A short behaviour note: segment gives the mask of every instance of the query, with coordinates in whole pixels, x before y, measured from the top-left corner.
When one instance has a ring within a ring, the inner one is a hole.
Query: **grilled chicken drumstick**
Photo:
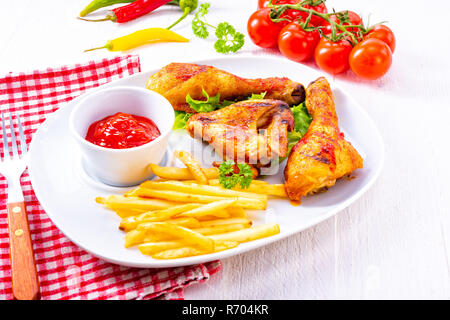
[[[288,147],[288,140],[287,133],[293,129],[294,121],[292,112],[287,104],[280,100],[252,100],[242,101],[221,109],[207,113],[198,113],[191,116],[186,127],[191,136],[209,143],[224,159],[232,159],[236,162],[245,162],[249,164],[262,165],[268,164],[273,159],[286,156]]]
[[[204,89],[210,96],[214,96],[220,93],[221,100],[228,100],[235,101],[245,99],[251,95],[266,92],[265,99],[276,99],[281,100],[290,105],[298,104],[304,101],[305,97],[305,90],[303,86],[286,78],[244,79],[222,70],[209,66],[186,63],[172,63],[162,68],[159,72],[152,75],[147,81],[146,88],[157,92],[164,96],[172,105],[175,110],[184,111],[190,113],[197,113],[186,102],[186,97],[188,93],[193,99],[200,100],[206,100],[201,91]]]
[[[363,159],[349,142],[344,139],[344,135],[340,132],[332,93],[329,84],[325,78],[320,78],[309,85],[306,91],[306,106],[313,119],[305,136],[293,147],[289,156],[287,165],[284,172],[286,181],[285,185],[287,193],[290,199],[299,201],[301,197],[319,190],[325,187],[329,187],[335,184],[335,180],[351,173],[355,170],[363,167]]]

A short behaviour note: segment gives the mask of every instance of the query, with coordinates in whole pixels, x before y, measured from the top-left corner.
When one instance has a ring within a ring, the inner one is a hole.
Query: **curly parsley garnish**
[[[240,163],[236,164],[233,160],[227,160],[222,163],[219,167],[219,182],[223,187],[227,189],[231,189],[238,185],[243,189],[249,188],[253,178],[253,173],[250,166],[245,163]]]
[[[219,23],[217,26],[212,25],[207,22],[205,17],[209,10],[210,4],[208,3],[201,4],[199,9],[196,13],[192,22],[192,28],[193,32],[196,36],[200,38],[205,39],[209,36],[209,32],[208,27],[215,29],[215,35],[217,39],[214,45],[215,50],[220,53],[224,53],[237,52],[244,44],[244,35],[241,33],[236,31],[235,28],[226,22]]]
[[[218,39],[215,43],[214,46],[217,52],[222,53],[235,52],[239,50],[243,46],[244,42],[244,35],[236,31],[234,27],[229,24],[225,22],[221,22],[217,27],[215,34]]]
[[[209,11],[210,4],[208,3],[205,3],[201,4],[199,9],[196,13],[192,22],[192,28],[193,32],[196,36],[200,38],[205,39],[209,36],[209,32],[208,30],[206,21],[204,17]]]

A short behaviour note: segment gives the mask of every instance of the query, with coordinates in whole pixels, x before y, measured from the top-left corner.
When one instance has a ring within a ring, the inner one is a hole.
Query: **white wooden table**
[[[450,299],[450,139],[448,131],[450,118],[450,46],[447,17],[450,6],[448,1],[440,0],[433,2],[433,13],[424,14],[428,4],[417,0],[388,1],[328,0],[328,7],[338,10],[351,9],[366,16],[372,12],[371,21],[388,20],[397,37],[397,47],[392,68],[384,78],[373,82],[362,81],[349,74],[337,77],[336,81],[356,98],[378,125],[386,145],[386,161],[382,175],[370,191],[345,211],[313,228],[261,249],[235,257],[223,260],[223,270],[206,283],[193,285],[185,291],[186,299],[306,299],[427,298]],[[23,0],[0,2],[0,75],[12,71],[23,71],[73,63],[115,55],[104,50],[83,54],[82,49],[103,45],[106,40],[140,29],[153,26],[165,27],[181,14],[176,8],[164,8],[153,14],[124,25],[118,25],[110,22],[92,23],[79,21],[74,18],[89,0]],[[193,40],[187,44],[157,44],[132,51],[140,55],[143,70],[158,67],[173,61],[183,62],[202,58],[223,56],[214,51],[212,40],[195,39],[190,29],[191,16],[174,30]],[[256,6],[256,0],[212,0],[211,12],[207,18],[213,22],[228,21],[245,34],[247,19]],[[265,55],[274,53],[258,49],[248,38],[240,55]]]

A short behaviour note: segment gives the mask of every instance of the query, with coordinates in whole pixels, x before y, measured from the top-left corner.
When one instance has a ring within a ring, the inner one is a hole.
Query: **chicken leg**
[[[306,106],[313,119],[306,134],[292,149],[284,172],[286,181],[285,185],[286,191],[290,199],[295,200],[300,200],[302,196],[318,191],[323,188],[333,186],[337,179],[350,174],[355,170],[363,167],[363,159],[349,142],[344,139],[344,135],[340,132],[332,94],[329,84],[325,78],[320,78],[309,85],[306,91]]]
[[[167,98],[175,110],[184,111],[190,113],[196,113],[196,111],[190,108],[186,101],[187,93],[195,100],[204,100],[205,98],[202,93],[203,88],[210,96],[214,96],[220,93],[221,100],[226,100],[237,101],[246,99],[253,93],[258,94],[266,91],[265,99],[275,99],[283,101],[290,105],[298,104],[304,101],[305,97],[305,90],[303,86],[286,78],[244,79],[222,70],[209,66],[186,63],[172,63],[162,68],[159,72],[152,75],[147,81],[146,88],[157,92]]]
[[[255,165],[266,165],[273,159],[286,156],[288,148],[288,141],[287,132],[292,130],[294,126],[294,120],[292,112],[287,104],[278,100],[249,100],[239,102],[218,110],[206,113],[198,113],[191,116],[186,127],[191,136],[209,143],[218,154],[222,155],[224,159],[231,159],[238,163],[244,162]]]

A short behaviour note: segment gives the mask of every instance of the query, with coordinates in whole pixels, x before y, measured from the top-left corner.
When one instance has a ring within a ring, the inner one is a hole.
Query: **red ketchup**
[[[140,146],[152,141],[160,136],[160,131],[153,121],[145,117],[123,113],[120,112],[91,124],[86,135],[86,140],[99,146],[107,148],[118,149],[125,149]]]

